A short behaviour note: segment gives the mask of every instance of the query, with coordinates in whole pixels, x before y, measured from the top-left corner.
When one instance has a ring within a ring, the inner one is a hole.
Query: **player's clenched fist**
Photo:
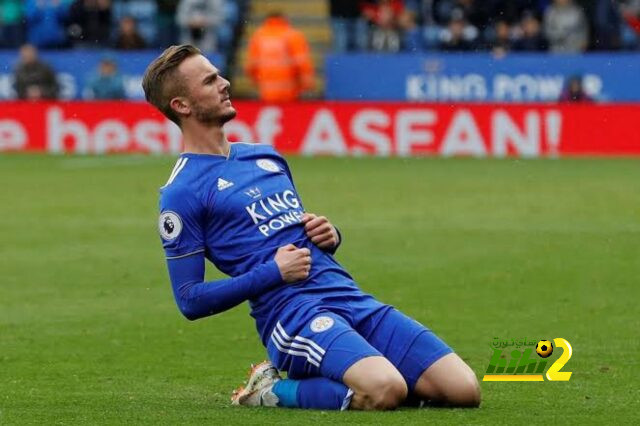
[[[298,248],[292,244],[287,245],[279,248],[277,251],[274,259],[280,271],[281,276],[286,283],[291,283],[303,280],[308,277],[311,267],[311,253],[309,249],[305,248]]]
[[[335,228],[325,216],[318,216],[312,213],[306,213],[303,215],[302,222],[305,227],[306,234],[316,246],[324,250],[329,250],[335,248],[339,241],[339,237]]]

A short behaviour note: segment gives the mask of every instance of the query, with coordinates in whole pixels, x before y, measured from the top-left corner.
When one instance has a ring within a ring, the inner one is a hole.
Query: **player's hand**
[[[304,213],[302,221],[305,227],[306,234],[316,246],[324,250],[330,250],[336,247],[339,242],[339,237],[335,228],[325,216],[318,216],[312,213]]]
[[[298,248],[292,244],[287,245],[279,248],[277,251],[274,259],[280,271],[281,276],[286,283],[298,282],[307,278],[311,268],[311,251],[307,248]]]

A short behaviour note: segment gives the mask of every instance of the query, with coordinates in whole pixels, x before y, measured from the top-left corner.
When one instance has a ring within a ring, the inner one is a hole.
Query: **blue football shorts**
[[[289,379],[299,379],[320,376],[341,382],[347,369],[361,359],[371,356],[384,356],[397,368],[406,381],[411,392],[422,374],[430,365],[453,350],[426,327],[392,307],[379,302],[369,295],[361,294],[356,296],[310,301],[280,315],[279,320],[273,329],[267,344],[267,351],[270,359],[279,370],[287,372]]]

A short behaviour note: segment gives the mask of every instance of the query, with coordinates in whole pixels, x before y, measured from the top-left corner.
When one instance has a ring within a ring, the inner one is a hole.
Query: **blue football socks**
[[[271,390],[279,399],[278,405],[284,407],[309,409],[332,410],[342,410],[347,409],[351,399],[352,393],[344,384],[321,377],[300,380],[285,379],[277,381]]]

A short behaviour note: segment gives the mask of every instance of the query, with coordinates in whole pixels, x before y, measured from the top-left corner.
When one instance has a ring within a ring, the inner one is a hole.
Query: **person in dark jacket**
[[[146,41],[138,31],[136,22],[134,18],[129,16],[124,16],[119,23],[119,30],[116,36],[115,43],[115,48],[122,50],[132,50],[143,49],[147,47]]]
[[[362,1],[358,0],[331,0],[329,4],[330,6],[330,12],[334,52],[345,52],[349,50],[358,50],[362,51],[367,48],[368,40],[368,31],[367,24],[362,15],[361,6]]]
[[[58,98],[59,88],[55,73],[51,67],[39,59],[37,49],[32,45],[25,45],[20,48],[19,61],[15,69],[14,75],[15,79],[15,89],[19,99],[30,100],[37,100],[54,99]]]
[[[112,15],[112,7],[111,0],[75,0],[71,5],[69,13],[69,33],[72,38],[75,45],[86,47],[103,47],[108,43],[111,29]]]
[[[157,0],[157,12],[156,16],[157,34],[157,38],[156,42],[157,46],[165,48],[165,47],[177,44],[178,34],[178,28],[176,22],[177,7],[179,3],[179,0]]]
[[[517,51],[544,51],[548,50],[548,43],[542,32],[541,23],[533,12],[525,11],[522,18],[520,25],[522,32],[522,36],[516,40],[512,48]]]
[[[463,10],[457,9],[453,13],[447,27],[442,33],[439,48],[441,50],[455,52],[472,51],[477,47],[475,42],[478,35],[477,29],[466,21]]]
[[[564,89],[559,99],[559,102],[582,102],[586,103],[593,102],[593,99],[586,93],[584,89],[582,80],[582,76],[578,75],[573,75],[568,78]]]

